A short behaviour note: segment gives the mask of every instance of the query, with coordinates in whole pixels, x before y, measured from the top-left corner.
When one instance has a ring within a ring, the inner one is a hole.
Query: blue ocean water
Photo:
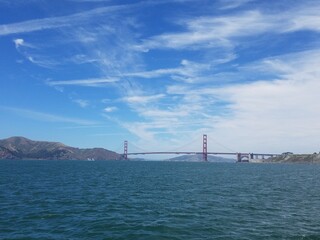
[[[176,162],[84,161],[0,161],[0,239],[185,239],[320,239],[320,165],[286,164],[228,164]]]

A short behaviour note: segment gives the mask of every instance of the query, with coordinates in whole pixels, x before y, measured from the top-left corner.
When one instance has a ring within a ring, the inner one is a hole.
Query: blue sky
[[[0,100],[1,125],[0,138],[23,136],[38,140],[59,141],[72,146],[83,147],[102,147],[121,152],[123,140],[129,140],[129,150],[134,145],[146,151],[181,150],[201,151],[201,138],[203,133],[209,134],[208,151],[217,151],[281,152],[290,151],[304,153],[320,151],[320,116],[319,101],[320,79],[320,2],[304,0],[299,1],[285,0],[274,1],[240,0],[154,0],[146,1],[102,0],[0,0],[0,71],[1,77]]]

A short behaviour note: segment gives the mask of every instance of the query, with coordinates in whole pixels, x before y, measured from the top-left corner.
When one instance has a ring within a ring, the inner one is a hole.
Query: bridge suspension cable
[[[142,148],[136,145],[132,142],[131,141],[129,146],[128,144],[128,148],[130,148],[130,152],[132,152],[132,149],[134,149],[138,151],[139,152],[148,152],[148,150]]]
[[[236,151],[235,150],[228,147],[221,143],[209,136],[208,135],[208,139],[216,144],[220,146],[226,150],[230,151],[231,152],[238,152]]]
[[[199,145],[200,139],[198,135],[197,137],[196,137],[184,144],[180,146],[170,149],[171,152],[179,151],[183,150],[187,147],[191,145],[193,146],[195,145]]]

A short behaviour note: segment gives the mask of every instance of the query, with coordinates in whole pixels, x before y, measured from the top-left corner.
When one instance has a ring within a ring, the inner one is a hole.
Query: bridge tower
[[[126,141],[128,140],[124,141],[124,154],[123,155],[125,160],[129,159],[128,158],[128,141]]]
[[[203,134],[203,160],[206,161],[207,161],[207,154],[208,156],[207,151],[207,135],[205,134]]]
[[[238,152],[237,155],[237,162],[241,162],[242,161],[242,157],[241,153]]]

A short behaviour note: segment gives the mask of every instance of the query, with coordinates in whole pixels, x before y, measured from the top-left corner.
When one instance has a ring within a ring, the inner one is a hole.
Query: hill
[[[102,160],[118,160],[122,158],[122,156],[114,152],[101,148],[83,149],[67,146],[61,143],[55,142],[39,141],[35,141],[22,137],[13,137],[1,140],[0,141],[0,159],[24,159],[47,160],[85,160],[89,159]]]
[[[196,155],[185,155],[172,158],[168,159],[168,161],[177,161],[194,162],[201,162],[203,161],[203,157],[202,154],[198,154]],[[215,156],[208,155],[208,162],[235,162],[235,159],[226,158]]]
[[[276,163],[320,163],[320,153],[316,153],[312,154],[285,154],[275,157],[263,160],[263,162]]]

